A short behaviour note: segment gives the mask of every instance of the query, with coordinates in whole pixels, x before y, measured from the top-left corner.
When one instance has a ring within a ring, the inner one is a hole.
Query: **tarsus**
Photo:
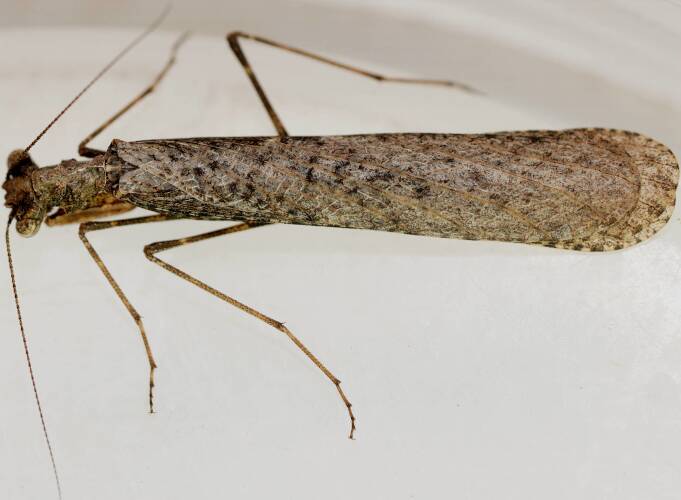
[[[31,381],[44,435],[48,449],[52,467],[56,483],[59,499],[62,500],[62,491],[53,450],[51,445],[43,412],[38,392],[30,356],[27,339],[24,328],[23,323],[17,290],[9,236],[10,227],[14,217],[14,212],[12,212],[9,217],[5,233],[5,240],[13,294],[15,302],[17,315],[25,354]]]

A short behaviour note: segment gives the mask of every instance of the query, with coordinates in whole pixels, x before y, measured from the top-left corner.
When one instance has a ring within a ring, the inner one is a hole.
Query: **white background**
[[[681,440],[681,225],[677,214],[651,241],[618,253],[588,254],[489,242],[468,242],[336,229],[280,226],[259,229],[168,252],[165,258],[214,286],[287,323],[342,381],[359,417],[356,441],[347,440],[347,415],[331,384],[279,333],[149,263],[140,252],[144,244],[223,226],[204,222],[174,222],[95,233],[90,238],[144,319],[158,363],[155,416],[146,414],[147,363],[135,326],[78,240],[75,227],[45,228],[32,240],[13,237],[16,266],[34,365],[67,499],[360,498],[677,499]],[[476,10],[471,3],[373,3],[370,9],[329,2],[280,2],[264,13],[233,3],[210,15],[207,2],[178,6],[167,23],[172,29],[187,25],[198,32],[182,50],[177,66],[157,92],[95,143],[103,148],[113,136],[130,140],[156,137],[271,134],[270,124],[219,32],[241,27],[380,70],[403,75],[456,78],[481,88],[489,97],[473,97],[443,89],[382,85],[252,44],[244,46],[290,132],[300,134],[400,131],[470,131],[581,126],[615,126],[648,133],[681,152],[681,100],[678,91],[678,7],[666,1],[644,10],[635,2],[541,4],[517,1],[505,10],[492,1]],[[99,27],[27,27],[31,24],[89,23],[144,24],[157,13],[157,7],[77,9],[71,5],[8,6],[0,41],[1,152],[24,146],[135,31]],[[0,497],[14,499],[52,498],[54,488],[24,361],[5,266],[0,266],[0,378]],[[73,156],[79,141],[147,83],[163,63],[175,34],[160,32],[118,65],[36,147],[34,157],[42,166]]]

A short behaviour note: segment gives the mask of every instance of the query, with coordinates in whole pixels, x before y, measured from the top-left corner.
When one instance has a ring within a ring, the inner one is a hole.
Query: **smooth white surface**
[[[664,0],[402,0],[195,0],[174,2],[164,28],[221,36],[235,29],[261,34],[299,46],[391,67],[404,73],[425,74],[441,77],[455,75],[479,87],[497,100],[541,114],[547,111],[547,118],[558,116],[576,126],[586,123],[630,128],[651,134],[666,143],[678,140],[681,109],[679,50],[681,43],[681,0]],[[166,1],[108,0],[6,0],[0,19],[0,27],[87,26],[96,29],[137,26],[142,30],[166,5]]]
[[[658,499],[678,497],[681,435],[681,264],[679,218],[675,214],[667,227],[651,241],[622,252],[598,255],[486,242],[464,242],[357,231],[281,226],[264,228],[169,252],[165,258],[210,284],[283,321],[340,377],[359,417],[357,441],[347,441],[347,415],[331,384],[279,333],[154,266],[142,256],[142,245],[223,226],[204,222],[165,223],[93,234],[91,240],[143,316],[158,362],[155,416],[146,414],[146,360],[135,326],[78,240],[75,227],[45,228],[31,241],[13,237],[19,287],[39,385],[67,499],[358,498]],[[290,132],[299,134],[388,131],[474,131],[519,128],[557,128],[579,124],[550,110],[514,109],[498,101],[432,88],[381,85],[251,44],[246,49]],[[111,137],[129,139],[182,136],[270,134],[272,129],[244,75],[220,38],[193,38],[182,51],[178,65],[158,92],[95,143],[103,148]],[[89,77],[131,36],[130,32],[69,29],[1,32],[0,107],[3,118],[0,152],[24,146]],[[13,499],[52,498],[54,489],[23,358],[5,267],[0,265],[0,282],[7,284],[0,310],[0,497]],[[160,33],[136,51],[93,89],[34,150],[36,162],[44,166],[74,155],[77,142],[144,86],[162,64],[173,36]],[[455,68],[436,75],[458,76]]]

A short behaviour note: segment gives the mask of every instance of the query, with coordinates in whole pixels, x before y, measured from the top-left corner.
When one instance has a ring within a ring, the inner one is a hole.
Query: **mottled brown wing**
[[[183,139],[133,142],[114,141],[105,160],[110,177],[117,181],[116,197],[155,211],[196,218],[274,222],[382,230],[442,237],[520,242],[580,250],[612,250],[626,247],[648,238],[666,224],[673,210],[679,173],[677,160],[666,146],[640,134],[611,129],[576,129],[560,131],[503,132],[490,134],[390,134],[280,138],[272,137]]]

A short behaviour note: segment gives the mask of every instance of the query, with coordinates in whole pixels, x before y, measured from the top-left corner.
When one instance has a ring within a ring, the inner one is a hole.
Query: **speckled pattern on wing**
[[[315,225],[370,229],[461,239],[511,241],[573,249],[601,251],[624,248],[650,237],[666,223],[673,210],[679,173],[677,161],[666,146],[640,134],[611,129],[576,129],[560,131],[503,132],[487,134],[392,134],[302,137],[196,138],[132,142],[114,141],[106,155],[107,175],[117,198],[154,211],[194,218]]]

